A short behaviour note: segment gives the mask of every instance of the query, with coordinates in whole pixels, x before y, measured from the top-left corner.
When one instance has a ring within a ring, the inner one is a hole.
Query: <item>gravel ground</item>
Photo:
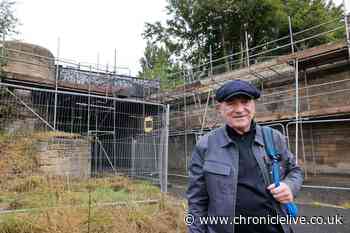
[[[296,233],[350,233],[350,209],[342,209],[331,207],[323,207],[311,205],[299,205],[299,216],[322,216],[326,218],[329,216],[334,216],[338,215],[338,216],[342,217],[343,224],[322,224],[306,225],[298,224],[293,227]]]

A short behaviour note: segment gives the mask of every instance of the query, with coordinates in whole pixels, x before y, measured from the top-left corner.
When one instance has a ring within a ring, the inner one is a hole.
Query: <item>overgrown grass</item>
[[[160,193],[159,188],[146,181],[132,181],[125,177],[120,176],[103,178],[92,178],[88,180],[70,180],[69,185],[64,177],[52,177],[28,176],[30,177],[16,178],[8,181],[0,191],[0,206],[5,209],[17,209],[40,208],[73,205],[79,205],[86,206],[91,201],[96,204],[101,203],[122,202],[135,201],[149,199],[160,199]]]
[[[25,213],[9,214],[0,214],[0,233],[69,233],[74,232],[78,233],[89,232],[93,233],[136,232],[144,233],[163,232],[186,232],[182,221],[184,212],[184,207],[172,207],[161,194],[159,188],[146,181],[133,181],[125,177],[120,176],[82,180],[71,180],[68,185],[63,177],[34,177],[17,178],[7,184],[7,188],[2,190],[0,194],[0,208],[10,210],[25,210]],[[138,204],[134,201],[149,200],[159,200],[159,204]]]
[[[35,143],[41,140],[48,141],[52,138],[62,137],[71,139],[81,137],[79,135],[62,132],[37,132],[30,135],[20,135],[0,134],[0,150],[1,154],[0,165],[0,208],[5,209],[20,209],[37,208],[72,205],[87,205],[90,199],[93,203],[118,202],[124,202],[132,200],[159,199],[159,188],[154,186],[150,182],[142,181],[133,182],[125,177],[119,176],[89,179],[79,179],[65,176],[59,177],[52,177],[40,173],[39,164],[36,154]]]
[[[148,181],[141,180],[135,181],[122,176],[105,177],[85,179],[81,179],[64,176],[49,176],[41,173],[39,167],[34,144],[41,140],[47,141],[53,137],[75,138],[81,136],[59,132],[45,132],[28,135],[18,135],[0,134],[0,210],[15,211],[21,210],[26,212],[0,213],[0,233],[108,233],[140,232],[145,233],[176,233],[185,232],[185,227],[182,220],[184,211],[182,207],[174,207],[165,203],[163,196],[160,192],[159,188]],[[142,205],[136,201],[161,200],[159,204]]]
[[[84,208],[71,208],[53,209],[48,211],[25,213],[13,215],[0,216],[0,233],[82,233],[84,232],[97,233],[181,233],[186,232],[186,227],[183,221],[183,215],[184,211],[181,207],[177,207],[167,203],[160,205],[138,205],[122,207],[108,207]]]
[[[35,139],[32,137],[16,136],[4,133],[0,134],[0,150],[1,154],[0,167],[0,175],[7,174],[17,174],[27,172],[35,172],[38,167],[38,161],[35,155],[35,148],[33,145]]]
[[[350,209],[350,201],[343,203],[341,206],[344,208]]]

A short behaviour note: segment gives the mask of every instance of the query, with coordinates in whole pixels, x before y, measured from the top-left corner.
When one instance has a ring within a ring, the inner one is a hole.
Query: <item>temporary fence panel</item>
[[[32,197],[33,192],[39,197],[50,195],[54,201],[44,201],[42,206],[22,204],[8,208],[16,209],[37,207],[42,208],[74,204],[84,204],[87,200],[85,196],[90,186],[94,187],[91,192],[96,203],[129,200],[124,190],[133,187],[143,187],[123,182],[118,183],[122,177],[126,177],[145,180],[151,180],[153,184],[160,185],[161,191],[167,192],[167,161],[168,109],[164,105],[132,99],[125,99],[73,92],[61,91],[17,85],[6,83],[0,83],[0,147],[2,155],[0,162],[1,171],[0,194],[5,199],[5,194],[17,190],[13,200],[20,200]],[[140,200],[156,198],[144,185],[145,190],[139,190],[137,194],[132,194],[133,200]],[[117,185],[108,196],[100,195],[106,185]],[[46,184],[55,190],[45,191],[38,187],[39,183]],[[62,188],[63,199],[54,196],[56,188]],[[76,193],[77,197],[67,196],[69,190]],[[119,191],[126,195],[121,197]],[[9,206],[15,204],[10,200]],[[22,192],[28,192],[25,196]]]

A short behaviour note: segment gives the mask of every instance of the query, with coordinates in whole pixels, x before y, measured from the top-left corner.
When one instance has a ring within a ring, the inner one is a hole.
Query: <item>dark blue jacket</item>
[[[189,212],[194,218],[194,223],[188,227],[190,233],[234,233],[234,225],[228,224],[205,225],[199,223],[199,216],[235,216],[236,190],[237,186],[239,154],[237,149],[234,143],[227,133],[225,127],[221,127],[203,136],[195,147],[193,152],[189,171],[190,175],[187,193]],[[301,187],[304,177],[302,169],[296,165],[295,158],[288,149],[285,138],[278,130],[273,130],[273,138],[277,149],[281,155],[281,181],[287,184],[295,197]],[[266,154],[264,146],[264,142],[262,134],[262,127],[257,124],[255,138],[251,148],[253,152],[264,179],[266,187],[271,183],[271,177],[268,170],[268,165],[271,161]],[[283,211],[280,204],[275,202],[275,208],[280,215],[284,215]],[[291,230],[289,225],[282,225],[284,232],[289,233]]]

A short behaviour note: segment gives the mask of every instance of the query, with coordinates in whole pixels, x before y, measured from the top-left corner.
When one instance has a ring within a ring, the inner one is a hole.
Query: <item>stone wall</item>
[[[318,116],[350,112],[350,68],[348,63],[338,65],[334,65],[318,70],[304,71],[299,73],[299,93],[300,115],[306,117],[311,116]],[[257,103],[257,118],[261,121],[287,119],[292,118],[295,114],[295,91],[294,76],[291,76],[284,79],[282,84],[279,85],[280,79],[275,79],[263,84],[268,87],[263,90],[263,96]]]
[[[350,67],[348,62],[341,64],[336,64],[321,68],[300,72],[299,79],[300,97],[300,115],[303,117],[322,117],[342,114],[341,118],[348,118],[350,115]],[[303,137],[299,134],[299,162],[306,168],[309,173],[322,174],[350,175],[350,122],[332,123],[324,123],[303,124]],[[263,122],[281,120],[289,120],[295,118],[295,96],[294,75],[281,77],[273,77],[264,82],[263,96],[257,103],[257,122]],[[199,108],[193,104],[186,106],[186,117],[184,111],[176,112],[171,113],[171,120],[170,125],[173,130],[181,130],[193,128],[201,129],[202,125],[202,121],[204,114],[204,108]],[[173,156],[178,161],[169,163],[169,169],[173,167],[178,170],[184,170],[183,139],[176,138],[169,140],[169,156]],[[224,122],[216,112],[212,103],[208,108],[204,128],[215,128]],[[294,151],[295,135],[295,126],[291,124],[288,128],[289,134],[289,139],[292,151]],[[192,148],[191,142],[188,142],[189,154]],[[171,145],[172,140],[178,140],[177,144]],[[334,119],[334,117],[328,117],[328,119]],[[288,123],[284,123],[285,128]],[[174,147],[173,151],[170,147]]]
[[[350,113],[350,67],[348,63],[338,65],[334,65],[323,69],[304,72],[300,72],[299,89],[299,93],[300,115],[304,117],[310,117],[344,113]],[[265,88],[263,89],[262,96],[257,102],[257,121],[262,122],[291,119],[295,116],[295,94],[294,75],[282,77],[275,77],[271,78],[264,83]],[[203,116],[206,114],[204,128],[212,128],[224,123],[216,112],[215,108],[211,101],[205,114],[205,107],[206,103],[202,103],[202,108],[198,108],[190,99],[185,102],[192,103],[186,106],[186,117],[182,106],[178,112],[171,112],[170,125],[171,129],[197,128],[201,128],[202,124]]]
[[[302,128],[299,128],[299,142],[298,155],[299,161],[307,171],[310,174],[335,174],[350,175],[350,126],[349,122],[324,122],[322,123],[303,124]],[[290,125],[289,130],[289,138],[291,149],[295,153],[295,125]]]
[[[0,90],[0,129],[8,133],[13,134],[20,134],[22,135],[34,133],[35,130],[42,130],[48,128],[45,123],[41,121],[38,117],[34,115],[32,111],[31,111],[18,100],[20,100],[24,102],[40,115],[40,116],[46,120],[48,120],[47,114],[42,111],[40,112],[40,108],[34,108],[32,100],[32,91],[26,90],[15,89],[10,91],[15,94],[18,99],[14,97],[8,92],[4,88]]]
[[[55,76],[54,57],[51,52],[47,49],[40,46],[22,42],[16,41],[6,41],[4,45],[5,47],[5,53],[6,57],[5,61],[5,65],[2,69],[11,77],[16,78],[16,76],[20,76],[21,79],[25,78],[34,79],[40,81],[45,81],[43,80],[51,81],[55,81]]]
[[[91,173],[91,157],[90,146],[89,142],[85,139],[57,138],[53,138],[49,140],[42,140],[37,143],[37,148],[40,167],[40,170],[50,175],[78,177],[89,177]]]

